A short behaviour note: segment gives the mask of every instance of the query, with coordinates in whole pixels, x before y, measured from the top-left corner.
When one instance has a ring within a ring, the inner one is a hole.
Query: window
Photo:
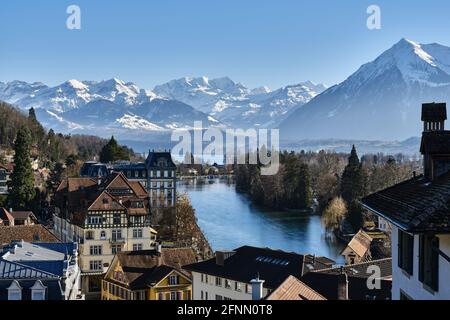
[[[42,283],[42,282],[38,280],[35,283],[31,288],[32,294],[32,300],[36,300],[40,301],[45,300],[45,296],[46,288]]]
[[[214,300],[223,300],[223,297],[220,295],[216,295],[216,299]]]
[[[179,283],[179,276],[175,275],[171,275],[169,278],[169,285],[178,285]]]
[[[233,299],[226,297],[224,297],[223,300],[227,301],[231,301]]]
[[[90,255],[102,255],[102,246],[90,246]]]
[[[164,293],[158,293],[158,300],[164,300]]]
[[[204,300],[204,293],[205,292],[201,291],[201,299],[199,300]]]
[[[100,239],[103,240],[107,239],[106,238],[106,232],[105,231],[101,231],[100,235]]]
[[[204,282],[204,274],[201,274],[201,282]]]
[[[94,216],[89,216],[88,219],[88,224],[94,225],[98,225],[102,223],[102,216],[98,215],[92,215]]]
[[[11,284],[8,288],[8,300],[14,301],[21,300],[22,300],[22,288],[17,280],[13,280]]]
[[[164,177],[168,178],[166,177],[168,177],[168,172],[166,169],[164,172]]]
[[[143,230],[141,229],[133,229],[133,238],[142,238],[143,236]]]
[[[142,251],[143,247],[143,245],[141,244],[133,244],[133,251]]]
[[[121,252],[121,245],[113,245],[111,246],[112,252],[112,254],[118,254],[116,253]]]
[[[414,240],[414,236],[400,230],[398,232],[398,266],[410,275],[413,275],[413,260]]]
[[[208,292],[205,292],[205,300],[208,300]]]
[[[122,230],[112,230],[112,240],[115,241],[122,240]]]
[[[230,289],[231,289],[231,281],[227,280],[225,280],[225,288]]]
[[[119,271],[115,271],[113,274],[113,278],[118,281],[120,282],[124,282],[122,281],[124,280],[123,273]]]
[[[121,215],[119,214],[114,214],[113,219],[113,224],[116,225],[120,225],[121,223]]]
[[[251,285],[247,284],[244,286],[246,287],[245,291],[247,294],[251,294],[252,293],[252,289]]]
[[[189,290],[185,291],[184,292],[185,296],[185,300],[191,300],[191,291]]]
[[[102,269],[102,261],[98,260],[92,260],[94,261],[90,261],[90,270],[95,271],[102,271],[103,267]]]
[[[87,231],[86,234],[86,240],[94,240],[94,232],[92,231]]]
[[[215,284],[216,282],[216,286],[222,286],[222,279],[220,277],[216,277]]]
[[[430,288],[435,291],[439,291],[439,238],[433,235],[421,235],[419,239],[419,280],[424,284]]]
[[[239,282],[235,282],[235,290],[240,292],[241,290],[241,283]]]

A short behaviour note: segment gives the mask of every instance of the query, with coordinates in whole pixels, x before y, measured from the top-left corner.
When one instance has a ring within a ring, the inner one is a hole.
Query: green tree
[[[345,201],[340,197],[336,197],[328,204],[323,212],[321,220],[324,227],[328,233],[331,233],[337,231],[341,225],[342,222],[345,218],[347,214],[347,207]]]
[[[126,148],[119,145],[118,144],[113,135],[110,140],[102,149],[100,153],[100,161],[104,163],[108,163],[113,162],[120,160],[129,160],[130,158],[129,150]]]
[[[24,210],[29,209],[36,194],[34,186],[34,177],[31,165],[30,151],[31,147],[31,140],[29,128],[22,126],[19,130],[14,145],[14,149],[15,153],[14,158],[14,169],[11,178],[10,185],[9,202],[12,207],[17,210]]]
[[[366,175],[358,156],[354,144],[348,162],[348,164],[345,168],[341,180],[341,195],[348,205],[349,212],[348,219],[355,230],[360,228],[362,224],[362,209],[358,201],[366,194]]]
[[[58,162],[59,163],[56,163],[53,169],[50,173],[49,177],[47,181],[47,191],[50,196],[52,196],[55,194],[58,187],[63,179],[64,167],[62,163]]]
[[[311,208],[313,200],[312,189],[312,185],[311,178],[308,165],[303,162],[299,165],[298,172],[298,208],[303,209],[307,209]]]

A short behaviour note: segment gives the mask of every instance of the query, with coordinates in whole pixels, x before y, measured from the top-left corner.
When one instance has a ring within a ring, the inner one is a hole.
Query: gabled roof
[[[9,211],[5,208],[0,208],[0,221],[6,221],[9,223],[7,224],[12,224],[14,222],[14,218]]]
[[[0,246],[9,244],[13,241],[18,241],[22,240],[28,242],[61,242],[57,237],[42,225],[36,224],[37,225],[21,226],[7,226],[1,227],[0,232]]]
[[[116,210],[126,210],[126,207],[124,206],[107,192],[103,191],[91,205],[89,206],[88,211],[97,211]]]
[[[268,296],[266,300],[326,300],[326,298],[321,295],[305,284],[293,276],[289,276],[283,283]]]
[[[37,221],[37,219],[33,212],[31,211],[13,211],[9,213],[14,217],[14,219],[24,220],[30,218],[34,220],[35,221]]]
[[[295,253],[291,253],[265,248],[259,248],[247,246],[243,246],[234,250],[235,254],[225,260],[224,264],[220,265],[216,263],[216,258],[211,259],[183,267],[187,270],[212,275],[245,283],[249,283],[259,274],[260,279],[265,281],[264,285],[268,288],[276,289],[290,274],[300,278],[303,271],[304,256]]]
[[[365,256],[368,251],[370,250],[371,244],[373,239],[365,232],[361,229],[351,240],[348,244],[344,250],[345,252],[348,247],[350,249],[361,258]]]
[[[422,176],[417,177],[376,193],[370,195],[362,199],[362,203],[365,208],[384,218],[403,230],[413,233],[429,232],[450,233],[450,172],[432,181],[431,181]]]
[[[158,283],[174,270],[175,270],[185,277],[190,278],[190,275],[182,270],[182,266],[192,263],[196,261],[195,252],[190,248],[162,248],[160,255],[156,250],[151,250],[127,252],[118,252],[114,260],[119,262],[130,288],[135,289],[150,287]],[[112,263],[110,269],[114,267]]]

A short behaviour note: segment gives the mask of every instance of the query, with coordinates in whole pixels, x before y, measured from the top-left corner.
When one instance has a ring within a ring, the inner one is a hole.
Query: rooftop
[[[8,226],[0,227],[0,247],[4,245],[9,245],[13,241],[18,241],[22,240],[28,242],[61,242],[56,236],[43,226],[36,224],[38,225],[20,226]]]
[[[299,280],[293,276],[289,276],[284,282],[267,297],[267,300],[326,300],[326,298],[321,295]]]
[[[365,208],[381,216],[403,230],[413,233],[430,232],[450,233],[450,172],[432,181],[431,181],[422,176],[417,177],[376,193],[370,195],[362,199],[362,203]]]
[[[212,275],[245,283],[249,283],[259,274],[260,279],[264,279],[266,287],[275,289],[290,275],[300,278],[304,272],[308,272],[316,268],[327,268],[330,266],[320,263],[320,259],[316,259],[315,263],[313,263],[313,256],[305,256],[295,253],[290,253],[278,250],[274,250],[267,248],[259,248],[247,246],[243,246],[234,250],[232,254],[228,254],[222,264],[218,264],[216,258],[211,259],[183,267],[187,270]],[[306,267],[310,264],[311,268]]]

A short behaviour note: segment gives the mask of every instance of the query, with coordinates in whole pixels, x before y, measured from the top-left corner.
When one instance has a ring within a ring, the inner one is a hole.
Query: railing
[[[124,244],[126,242],[125,239],[126,238],[110,238],[109,241],[111,244]]]

